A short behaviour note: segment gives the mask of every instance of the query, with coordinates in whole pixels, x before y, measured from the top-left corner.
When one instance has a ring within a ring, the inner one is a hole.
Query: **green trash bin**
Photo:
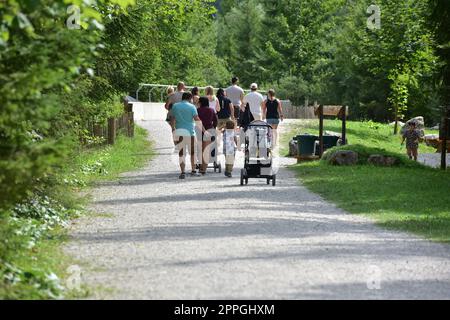
[[[329,149],[334,147],[337,146],[338,140],[341,139],[337,136],[325,135],[323,137],[323,148],[324,152]],[[316,155],[318,156],[320,152],[319,147],[317,145],[316,152],[315,156]],[[319,138],[316,140],[318,141],[317,144],[319,143]]]
[[[304,135],[299,135],[297,136],[298,148],[298,155],[301,156],[312,156],[314,153],[314,145],[316,140],[318,140],[318,137],[314,135],[306,134],[302,134]]]

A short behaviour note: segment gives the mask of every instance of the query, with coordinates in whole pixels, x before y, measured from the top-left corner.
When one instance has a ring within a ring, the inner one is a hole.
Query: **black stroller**
[[[210,152],[209,162],[207,168],[208,169],[210,168],[214,170],[215,174],[216,172],[221,173],[222,171],[222,167],[220,162],[218,159],[218,147],[216,134],[211,137]],[[195,169],[200,170],[200,165],[198,162]]]
[[[272,185],[276,186],[276,174],[274,174],[272,166],[272,149],[271,151],[272,143],[272,127],[268,124],[266,122],[257,120],[252,122],[246,126],[245,135],[245,154],[244,167],[241,171],[240,185],[248,184],[248,178],[266,178],[269,185],[272,180]]]

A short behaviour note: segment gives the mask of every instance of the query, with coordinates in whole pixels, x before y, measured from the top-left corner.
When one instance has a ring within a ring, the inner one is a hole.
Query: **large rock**
[[[370,155],[368,159],[368,163],[377,166],[384,166],[389,167],[393,166],[397,163],[397,159],[393,157],[382,155]]]
[[[356,152],[344,150],[340,150],[333,153],[329,158],[329,163],[335,165],[343,166],[356,165],[358,162],[358,155]]]
[[[411,123],[415,123],[416,125],[416,130],[419,130],[420,134],[421,137],[423,138],[425,134],[424,128],[425,128],[424,118],[421,116],[410,119],[410,120],[407,121],[400,131],[402,135],[409,129]]]
[[[298,155],[298,142],[294,140],[291,140],[289,143],[289,156],[294,157]]]

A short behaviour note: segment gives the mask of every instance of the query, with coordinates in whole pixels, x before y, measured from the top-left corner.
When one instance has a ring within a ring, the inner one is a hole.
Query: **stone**
[[[293,157],[298,155],[298,142],[294,140],[291,140],[289,143],[289,156]]]
[[[370,155],[367,162],[370,164],[377,166],[382,166],[389,167],[393,166],[397,163],[397,159],[394,157],[387,156],[383,155]]]
[[[416,130],[419,130],[420,134],[421,137],[423,138],[425,134],[424,128],[425,129],[424,117],[420,116],[418,116],[407,121],[403,127],[402,128],[400,132],[402,135],[408,130],[411,123],[416,123]]]
[[[345,150],[341,150],[333,153],[329,158],[329,163],[334,165],[345,166],[356,165],[358,162],[358,155],[356,152],[352,151]]]

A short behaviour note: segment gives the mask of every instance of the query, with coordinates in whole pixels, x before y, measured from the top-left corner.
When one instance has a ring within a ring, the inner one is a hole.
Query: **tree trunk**
[[[398,110],[397,105],[395,108],[394,106],[395,118],[394,131],[394,135],[397,135],[398,133]]]

